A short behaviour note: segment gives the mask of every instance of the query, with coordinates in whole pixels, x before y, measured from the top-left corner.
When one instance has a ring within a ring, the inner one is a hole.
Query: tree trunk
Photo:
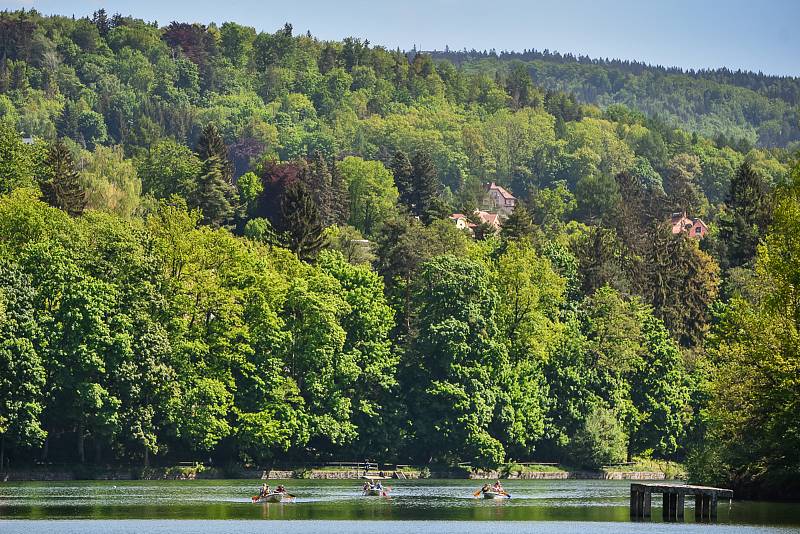
[[[48,431],[47,435],[44,442],[41,455],[41,461],[44,462],[47,460],[49,454],[50,432]]]
[[[85,438],[84,427],[82,424],[77,427],[77,450],[80,463],[85,463]]]
[[[149,463],[149,448],[145,445],[144,452],[144,466],[145,468],[149,468],[150,464]]]
[[[0,472],[4,471],[5,463],[5,437],[4,433],[0,439]]]
[[[94,462],[97,466],[101,463],[102,457],[102,444],[99,438],[95,437],[94,443],[95,449],[95,454]]]

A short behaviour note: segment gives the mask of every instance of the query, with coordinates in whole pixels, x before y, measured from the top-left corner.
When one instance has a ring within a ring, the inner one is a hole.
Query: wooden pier
[[[693,496],[695,500],[695,521],[715,521],[717,517],[717,506],[720,499],[732,501],[733,490],[702,486],[663,484],[651,484],[633,483],[630,488],[630,514],[632,519],[651,518],[651,511],[652,495],[661,493],[663,500],[662,515],[664,520],[669,521],[683,520],[685,499],[688,496]]]

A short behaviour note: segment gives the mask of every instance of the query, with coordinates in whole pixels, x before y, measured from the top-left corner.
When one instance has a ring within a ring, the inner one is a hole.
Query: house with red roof
[[[476,210],[472,220],[480,220],[480,222],[487,225],[492,228],[495,233],[499,231],[501,227],[501,219],[499,214],[480,210]],[[478,225],[470,220],[465,214],[455,213],[449,216],[449,219],[454,222],[458,229],[467,231],[473,236]]]
[[[685,212],[673,213],[671,219],[672,233],[676,235],[682,233],[686,233],[690,238],[703,239],[708,232],[708,227],[700,218],[689,218]]]

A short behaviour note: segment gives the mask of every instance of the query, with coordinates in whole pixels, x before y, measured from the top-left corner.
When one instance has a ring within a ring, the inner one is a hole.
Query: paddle
[[[482,490],[482,488],[478,490],[473,494],[476,498],[477,497],[481,494]]]

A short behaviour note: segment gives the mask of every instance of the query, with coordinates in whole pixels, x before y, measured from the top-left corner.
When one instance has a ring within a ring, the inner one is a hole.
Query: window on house
[[[697,226],[695,230],[695,234],[701,234],[702,230],[701,227]]]

